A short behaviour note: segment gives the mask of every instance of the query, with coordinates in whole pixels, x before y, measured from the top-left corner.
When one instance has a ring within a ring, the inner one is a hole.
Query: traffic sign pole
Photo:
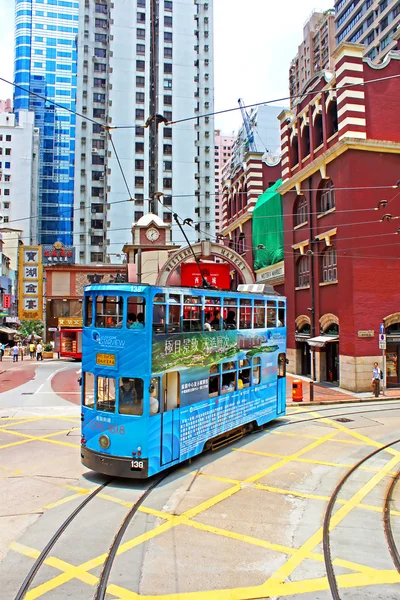
[[[383,395],[385,395],[386,383],[386,336],[385,332],[384,323],[380,324],[379,343],[379,347],[382,351],[382,361],[383,379],[382,381]]]

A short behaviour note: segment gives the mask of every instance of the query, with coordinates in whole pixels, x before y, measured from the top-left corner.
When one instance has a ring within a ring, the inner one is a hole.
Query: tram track
[[[346,472],[335,488],[331,496],[326,509],[323,525],[323,550],[325,566],[329,585],[333,600],[342,600],[333,564],[331,549],[330,528],[333,511],[339,494],[348,480],[365,462],[378,455],[382,452],[400,443],[400,438],[384,445],[365,456]],[[400,572],[400,556],[395,543],[391,527],[390,514],[390,504],[394,489],[400,477],[400,470],[390,484],[387,492],[383,509],[385,533],[388,532],[387,538],[389,551],[396,565],[397,570]],[[399,560],[398,565],[395,560]]]

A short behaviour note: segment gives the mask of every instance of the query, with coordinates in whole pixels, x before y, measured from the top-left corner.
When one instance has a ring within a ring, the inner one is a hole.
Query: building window
[[[172,32],[164,32],[164,42],[171,43],[172,43],[173,39],[172,36]]]
[[[144,8],[146,7],[146,0],[137,0],[137,7]]]
[[[301,141],[302,157],[303,161],[310,153],[310,130],[309,125],[305,125],[303,129],[303,131],[301,135]]]
[[[172,221],[172,213],[168,212],[164,212],[163,215],[163,221],[166,223],[171,223]]]
[[[106,97],[105,94],[99,93],[97,93],[97,92],[93,94],[93,101],[96,102],[103,103],[104,105]]]
[[[172,105],[172,96],[168,95],[164,95],[164,104],[167,105]]]
[[[137,23],[145,23],[146,18],[145,17],[145,13],[138,12],[137,15]]]
[[[295,226],[304,225],[307,221],[308,216],[307,201],[304,196],[298,196],[295,202],[295,207],[294,211],[295,217]]]
[[[139,103],[143,104],[145,101],[145,94],[142,92],[137,92],[136,95],[136,102]]]
[[[107,43],[107,34],[95,33],[95,41],[98,42],[102,43],[103,42]]]
[[[5,196],[9,196],[10,194],[10,190],[8,189],[4,189],[4,194]]]
[[[172,27],[172,17],[170,16],[164,16],[164,26],[167,27]]]
[[[297,262],[297,287],[300,288],[308,287],[310,284],[310,271],[309,256],[302,256]]]
[[[97,72],[106,72],[107,68],[107,65],[103,63],[95,63],[94,67],[94,71]]]
[[[136,159],[135,162],[135,169],[138,170],[144,170],[144,160],[142,159]]]
[[[137,31],[137,39],[145,39],[145,29],[138,28]]]
[[[106,80],[101,78],[94,78],[94,87],[100,87],[105,88],[106,86]]]
[[[97,252],[91,252],[91,262],[102,263],[103,261],[103,253]]]
[[[172,171],[172,161],[164,161],[164,171]]]
[[[144,137],[144,128],[142,127],[136,127],[135,132],[136,136],[139,137]]]
[[[164,144],[163,147],[163,151],[164,155],[172,155],[172,145],[168,144]]]
[[[172,12],[173,6],[173,5],[172,1],[168,0],[165,0],[164,3],[164,11],[167,12]]]
[[[100,13],[107,14],[107,5],[103,4],[100,4],[96,3],[95,6],[95,11],[96,13]]]
[[[337,104],[335,100],[332,100],[329,104],[327,111],[326,118],[327,131],[326,134],[328,139],[338,131],[338,123]]]
[[[144,153],[144,143],[142,142],[136,142],[135,145],[135,152],[138,153]]]
[[[298,164],[299,160],[298,138],[298,137],[299,136],[295,135],[294,135],[292,139],[292,141],[290,145],[290,163],[292,167],[296,166]]]
[[[392,12],[392,16],[394,20],[400,13],[400,3],[396,5]]]
[[[238,241],[238,245],[237,252],[240,254],[245,254],[246,252],[246,241],[244,233],[242,232],[239,236]]]
[[[322,214],[334,208],[335,208],[335,193],[333,181],[330,179],[325,182],[322,188],[318,193],[319,197],[317,201],[318,207],[318,213]]]
[[[164,89],[172,89],[172,80],[170,79],[164,79]]]
[[[11,148],[6,148],[5,151],[5,155],[9,156],[10,154],[11,156]]]
[[[10,207],[10,202],[4,202],[3,207],[4,205],[4,209],[9,209]]]
[[[373,31],[368,35],[367,39],[367,43],[368,45],[372,43],[374,40],[374,31]]]
[[[163,198],[163,205],[167,207],[172,207],[172,196],[168,196],[166,194]]]
[[[163,132],[164,138],[172,139],[172,128],[165,128]]]
[[[165,49],[164,47],[164,58],[171,58],[171,60],[173,55],[172,52],[172,48],[170,48],[166,47]]]
[[[107,29],[108,27],[107,21],[103,19],[100,19],[96,18],[95,21],[95,27],[100,28]],[[100,12],[98,11],[96,10],[96,12]]]
[[[164,178],[163,181],[163,187],[169,189],[173,188],[172,187],[172,178]]]
[[[136,86],[141,88],[144,87],[145,87],[145,77],[143,76],[136,76]]]
[[[372,13],[367,19],[367,28],[368,28],[373,24],[374,20],[374,14]]]
[[[323,282],[330,282],[337,281],[337,259],[336,248],[330,247],[323,253],[322,260],[322,278]]]
[[[12,136],[10,135],[6,135],[6,140],[7,142],[11,142],[12,140]]]
[[[94,53],[95,56],[101,58],[106,58],[107,54],[106,50],[101,48],[95,48]]]
[[[143,44],[137,44],[136,47],[136,53],[139,55],[144,55],[145,53],[145,45]]]
[[[164,115],[165,117],[168,121],[172,121],[172,111],[164,111]]]
[[[145,116],[145,112],[144,109],[136,109],[135,112],[135,118],[138,120],[144,120]]]
[[[105,140],[103,139],[93,139],[92,142],[92,147],[98,149],[104,149],[105,147]]]
[[[134,215],[134,219],[136,223],[144,214],[143,211],[135,211]]]
[[[140,188],[144,187],[144,177],[140,176],[136,176],[135,179],[135,187],[139,187]]]
[[[390,36],[388,35],[382,40],[381,45],[381,50],[385,49],[389,44],[390,42]],[[7,149],[6,152],[7,154]]]
[[[136,70],[139,71],[145,71],[145,61],[139,60],[137,60],[136,63]]]

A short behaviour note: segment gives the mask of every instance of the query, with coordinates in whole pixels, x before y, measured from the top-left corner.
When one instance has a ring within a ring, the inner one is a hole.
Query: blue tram
[[[134,284],[104,284],[85,287],[84,303],[82,365],[82,423],[81,456],[84,465],[99,473],[124,477],[146,478],[220,444],[286,413],[286,301],[282,296],[253,293],[254,286],[244,286],[246,291],[231,292],[173,287],[165,288]]]

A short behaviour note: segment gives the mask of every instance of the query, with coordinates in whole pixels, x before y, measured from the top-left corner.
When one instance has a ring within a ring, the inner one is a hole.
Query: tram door
[[[162,392],[163,396],[161,430],[161,464],[164,465],[179,458],[180,438],[180,416],[179,412],[180,400],[180,376],[178,372],[174,372],[164,374],[163,379]]]
[[[281,352],[278,356],[277,389],[277,415],[284,413],[286,408],[286,354]]]

